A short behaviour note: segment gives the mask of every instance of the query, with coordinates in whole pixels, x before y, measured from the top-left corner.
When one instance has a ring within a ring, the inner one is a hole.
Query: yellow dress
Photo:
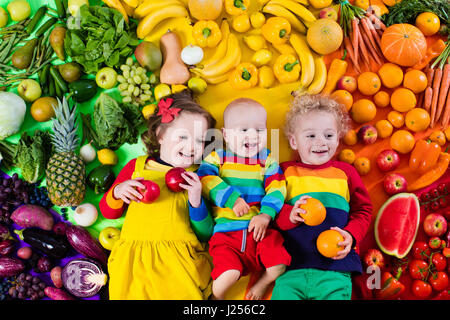
[[[137,157],[133,178],[141,177],[155,182],[159,185],[161,193],[158,199],[150,204],[131,202],[128,208],[122,229],[120,238],[115,244],[111,252],[108,262],[108,272],[110,277],[109,292],[110,300],[123,300],[127,299],[140,300],[190,300],[207,299],[211,293],[211,259],[207,251],[206,244],[200,242],[191,228],[190,224],[187,192],[172,193],[165,184],[165,173],[172,167],[164,165],[152,160],[146,163],[147,156]],[[192,171],[197,168],[192,167],[188,169]]]

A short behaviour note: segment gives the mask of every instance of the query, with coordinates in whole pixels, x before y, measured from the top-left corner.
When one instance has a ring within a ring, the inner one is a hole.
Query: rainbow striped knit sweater
[[[316,246],[316,239],[321,232],[335,226],[345,230],[353,236],[353,243],[356,247],[364,237],[371,222],[372,208],[370,197],[359,175],[353,166],[343,162],[332,160],[322,165],[310,165],[295,161],[280,163],[284,173],[287,189],[286,202],[275,221],[275,225],[281,230],[285,240],[285,247],[293,259],[288,269],[312,268],[348,272],[361,272],[362,268],[359,256],[353,248],[344,259],[336,260],[326,258],[319,253]],[[326,208],[326,218],[319,226],[309,226],[302,223],[294,224],[290,221],[289,216],[295,202],[303,195],[308,195],[321,201]]]
[[[265,149],[252,158],[245,158],[239,157],[230,151],[220,149],[213,152],[204,159],[197,172],[202,182],[203,188],[203,196],[212,203],[212,213],[215,223],[214,232],[224,232],[242,230],[247,228],[251,218],[260,213],[265,213],[274,218],[283,206],[286,193],[286,187],[282,171],[278,163],[270,154],[269,150]],[[237,198],[242,197],[251,207],[248,213],[238,218],[232,209]]]

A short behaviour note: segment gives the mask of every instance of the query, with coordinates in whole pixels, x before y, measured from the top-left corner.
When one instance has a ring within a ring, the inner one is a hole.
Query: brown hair
[[[335,118],[337,124],[338,134],[341,139],[351,127],[351,120],[344,106],[328,96],[319,94],[315,95],[305,94],[301,95],[294,95],[294,97],[290,104],[290,108],[286,115],[286,119],[284,129],[284,134],[288,137],[293,134],[297,125],[298,118],[303,116],[308,113],[315,111],[320,111],[332,114]]]
[[[157,115],[158,111],[157,107],[155,111],[147,121],[147,130],[141,136],[142,141],[146,147],[148,155],[152,157],[159,156],[160,146],[158,140],[164,133],[167,127],[171,126],[171,123],[161,123],[162,115]],[[199,105],[194,99],[191,91],[187,89],[180,92],[170,95],[164,98],[172,98],[173,100],[171,107],[181,109],[180,113],[188,113],[201,115],[206,119],[208,128],[213,128],[217,122],[210,113]],[[157,128],[160,128],[158,136],[156,132]]]

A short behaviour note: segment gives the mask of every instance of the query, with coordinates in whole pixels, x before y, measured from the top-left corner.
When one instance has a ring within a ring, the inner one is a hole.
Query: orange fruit
[[[378,135],[380,138],[384,138],[388,137],[392,134],[393,130],[393,126],[388,120],[384,119],[376,122],[375,127],[377,129]]]
[[[358,89],[362,94],[367,95],[373,95],[380,90],[381,84],[380,78],[377,74],[373,72],[368,71],[360,74],[357,79]]]
[[[396,64],[387,62],[383,64],[378,71],[378,75],[380,76],[382,84],[387,88],[393,88],[397,87],[402,84],[403,78],[403,71],[400,66]]]
[[[401,87],[396,89],[395,89],[391,96],[391,100],[390,100],[392,108],[397,111],[402,112],[406,112],[412,109],[416,106],[417,100],[415,95],[414,92],[409,89]]]
[[[390,144],[391,148],[403,154],[410,152],[413,148],[415,144],[415,140],[414,137],[409,131],[405,130],[399,130],[395,132],[391,136],[390,140]]]
[[[351,93],[349,91],[345,90],[336,90],[331,94],[331,98],[335,99],[336,101],[345,106],[347,111],[349,111],[353,104],[353,97]]]
[[[401,0],[382,0],[385,5],[389,6],[393,6],[397,3],[401,2]]]
[[[33,119],[39,122],[44,122],[49,120],[56,115],[55,114],[53,107],[57,107],[58,105],[56,98],[52,97],[41,97],[36,100],[35,100],[31,106],[30,111],[31,115]]]
[[[414,108],[412,109],[406,113],[405,120],[405,124],[408,129],[414,132],[417,132],[426,130],[430,124],[431,119],[429,114],[425,109],[421,108]]]
[[[368,122],[374,119],[376,115],[376,107],[374,103],[370,100],[366,99],[361,99],[356,101],[353,105],[350,110],[350,114],[353,120],[358,123],[363,123]]]
[[[373,96],[373,100],[376,106],[379,107],[383,108],[388,106],[390,102],[390,97],[388,93],[384,91],[379,91]]]
[[[440,130],[435,130],[430,134],[429,139],[434,142],[435,142],[441,146],[443,146],[446,142],[446,138],[445,133]]]
[[[426,74],[422,71],[413,69],[407,72],[406,73],[403,80],[403,86],[408,89],[415,93],[419,93],[425,90],[427,86],[428,82]]]
[[[423,12],[417,16],[415,22],[415,26],[420,29],[425,36],[430,36],[438,32],[440,28],[440,21],[439,17],[435,14],[431,12]]]
[[[354,5],[362,9],[366,10],[368,9],[370,5],[369,0],[355,0]]]
[[[304,223],[310,226],[316,226],[320,224],[325,220],[326,214],[326,209],[322,203],[318,200],[314,198],[308,198],[305,204],[300,205],[300,208],[304,209],[307,213],[301,213],[300,216],[304,219]]]
[[[388,120],[395,128],[399,128],[403,126],[405,121],[403,114],[397,111],[392,111],[388,113],[387,118]]]
[[[332,229],[328,229],[320,233],[316,241],[317,248],[320,253],[324,256],[330,258],[335,257],[339,251],[342,251],[344,247],[337,245],[344,240],[343,236],[337,231]]]
[[[344,149],[340,151],[338,158],[341,161],[351,164],[355,161],[356,157],[356,156],[353,150],[349,149]]]
[[[348,145],[355,145],[357,142],[357,134],[355,130],[351,129],[352,130],[347,131],[343,139],[344,143]]]
[[[448,142],[449,140],[450,142],[450,127],[448,127],[448,128],[444,130],[445,136]]]
[[[367,157],[360,157],[356,158],[353,164],[356,169],[360,175],[365,175],[369,173],[371,168],[370,161]]]

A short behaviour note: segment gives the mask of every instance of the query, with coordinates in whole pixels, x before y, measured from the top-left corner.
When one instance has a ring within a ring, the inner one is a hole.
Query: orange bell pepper
[[[408,184],[407,190],[410,192],[423,188],[429,185],[439,179],[446,171],[449,165],[450,159],[450,155],[446,152],[441,152],[437,162],[432,169],[426,172],[411,184]]]
[[[431,168],[437,163],[439,156],[441,152],[441,148],[439,144],[430,140],[418,140],[415,145],[411,153],[409,161],[409,168],[414,171],[418,170],[421,172],[425,172]]]
[[[287,19],[282,17],[270,17],[261,28],[261,32],[265,39],[271,43],[275,45],[280,45],[285,43],[289,39],[289,35],[291,31],[291,25]]]
[[[381,289],[376,291],[376,298],[384,300],[392,300],[397,298],[405,291],[405,287],[399,280],[402,270],[400,267],[395,277],[391,273],[386,271],[382,274],[381,281],[381,285],[382,285]]]
[[[229,80],[231,86],[235,89],[239,90],[248,89],[253,87],[257,85],[258,79],[258,70],[256,66],[251,63],[245,62],[240,64],[230,73]]]
[[[432,59],[437,57],[438,56],[442,53],[446,46],[445,42],[441,39],[438,39],[438,40],[428,47],[425,55],[417,64],[412,67],[413,69],[420,70],[426,67],[426,66]]]

